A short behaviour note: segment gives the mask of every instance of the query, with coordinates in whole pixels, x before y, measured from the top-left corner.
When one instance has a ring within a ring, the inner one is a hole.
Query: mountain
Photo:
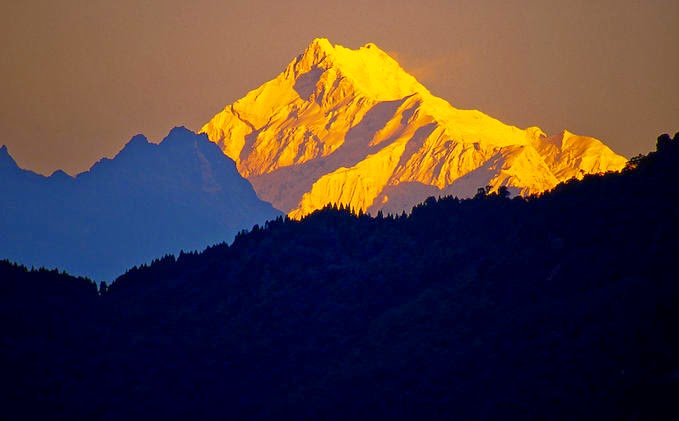
[[[113,159],[102,159],[85,172],[72,177],[60,170],[47,177],[19,168],[4,146],[0,151],[0,215],[0,257],[35,266],[55,267],[99,280],[110,280],[132,266],[149,261],[166,253],[202,249],[210,244],[231,240],[238,231],[281,215],[270,204],[259,200],[250,183],[239,175],[234,163],[203,135],[198,135],[183,128],[174,128],[160,144],[152,144],[142,135],[135,136]]]
[[[406,211],[429,196],[446,194],[468,197],[476,193],[478,188],[488,185],[495,191],[505,185],[514,193],[525,195],[546,191],[573,177],[580,178],[586,174],[621,170],[628,161],[594,138],[575,135],[566,131],[549,136],[537,127],[522,129],[507,125],[476,110],[460,110],[432,94],[388,55],[372,43],[355,50],[332,44],[326,39],[316,39],[275,78],[252,91],[213,117],[201,130],[235,161],[241,174],[250,180],[260,197],[292,216],[298,218],[329,203],[337,203],[373,213],[380,209],[391,212]]]
[[[408,215],[371,217],[326,207],[297,222],[281,217],[202,252],[169,256],[125,273],[98,293],[91,283],[48,271],[30,271],[0,260],[0,381],[2,410],[13,419],[402,419],[545,420],[604,419],[679,420],[679,279],[676,275],[676,251],[679,247],[679,219],[675,203],[679,190],[679,134],[659,138],[658,151],[633,160],[624,171],[564,183],[539,198],[508,197],[496,194],[476,195],[474,199],[428,199]]]

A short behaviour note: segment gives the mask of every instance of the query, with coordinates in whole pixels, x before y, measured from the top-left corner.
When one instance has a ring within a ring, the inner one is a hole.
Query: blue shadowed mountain
[[[112,159],[102,159],[85,172],[72,177],[60,170],[47,177],[20,168],[3,145],[0,152],[0,258],[8,258],[28,265],[55,267],[99,280],[110,280],[132,266],[149,261],[166,253],[202,249],[211,244],[231,240],[237,232],[282,214],[258,198],[250,183],[239,175],[234,162],[204,135],[198,135],[184,128],[174,128],[160,144],[150,144],[144,136],[137,135]]]

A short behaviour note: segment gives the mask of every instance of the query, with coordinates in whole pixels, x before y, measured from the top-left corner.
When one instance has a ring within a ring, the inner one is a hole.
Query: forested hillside
[[[679,416],[675,401],[679,393],[679,294],[675,264],[678,243],[679,135],[659,137],[657,152],[631,159],[627,170],[563,184],[539,197],[513,198],[480,190],[475,199],[431,198],[407,215],[371,217],[329,207],[298,221],[280,218],[238,236],[232,245],[217,245],[202,252],[161,258],[148,267],[134,268],[95,295],[91,284],[52,273],[35,274],[4,262],[2,268],[20,274],[21,287],[3,274],[1,288],[3,336],[0,358],[11,374],[3,377],[5,412],[26,417],[151,418],[298,417],[325,418],[427,418],[670,419]],[[56,283],[67,299],[48,293]]]

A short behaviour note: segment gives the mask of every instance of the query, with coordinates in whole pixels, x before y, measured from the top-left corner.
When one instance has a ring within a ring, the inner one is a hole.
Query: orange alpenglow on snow
[[[481,186],[491,186],[493,191],[505,185],[514,193],[524,195],[543,192],[573,177],[622,169],[628,161],[596,139],[566,132],[550,137],[537,127],[522,129],[505,124],[476,110],[460,110],[432,94],[392,58],[372,43],[355,50],[332,44],[326,39],[316,39],[275,78],[252,91],[213,117],[201,130],[236,162],[240,173],[250,180],[259,196],[294,218],[299,218],[330,203],[347,205],[354,209],[374,213],[380,210],[394,213],[407,210],[432,195],[472,196]]]

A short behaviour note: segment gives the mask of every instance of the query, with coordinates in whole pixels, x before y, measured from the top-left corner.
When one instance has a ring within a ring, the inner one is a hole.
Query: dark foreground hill
[[[152,144],[142,135],[135,136],[114,159],[102,159],[88,171],[72,177],[58,170],[48,178],[19,168],[3,146],[0,153],[0,257],[35,266],[58,267],[72,273],[110,281],[134,265],[149,262],[155,257],[184,250],[195,250],[230,239],[239,231],[280,215],[271,205],[258,199],[250,183],[239,175],[233,162],[203,135],[198,135],[183,128],[176,128],[159,144]]]
[[[3,277],[2,318],[5,328],[2,349],[4,408],[10,415],[116,419],[127,418],[345,418],[570,419],[673,419],[679,416],[675,398],[679,395],[679,291],[676,272],[679,229],[676,201],[678,190],[679,136],[659,138],[658,151],[632,160],[628,170],[564,184],[539,198],[510,198],[480,192],[474,200],[431,199],[413,210],[411,216],[369,218],[330,208],[314,213],[301,222],[280,219],[238,236],[232,246],[218,245],[202,253],[161,258],[149,267],[132,269],[95,297],[89,284],[62,278],[59,285],[69,285],[68,311],[28,272],[24,281],[34,288],[8,289]]]

